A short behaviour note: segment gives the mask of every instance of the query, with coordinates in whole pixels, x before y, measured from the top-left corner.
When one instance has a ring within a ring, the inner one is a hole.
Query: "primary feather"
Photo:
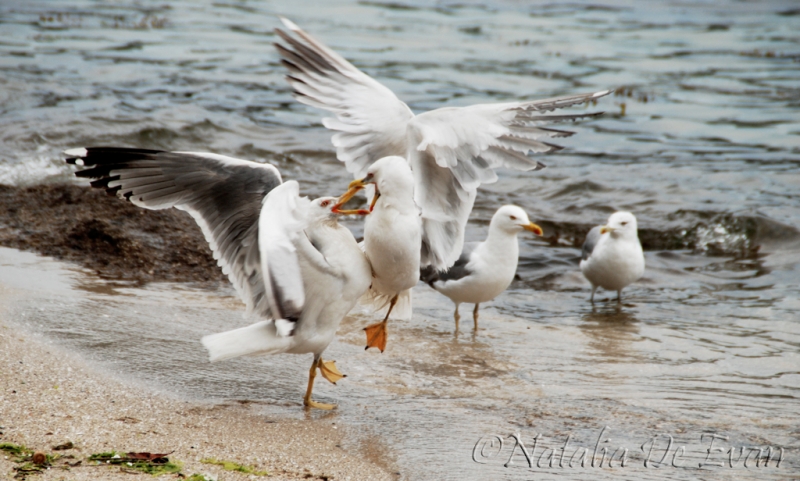
[[[371,163],[385,156],[398,155],[407,159],[413,169],[416,182],[414,198],[422,211],[423,229],[421,259],[422,265],[443,271],[454,263],[462,250],[465,227],[479,184],[497,181],[494,169],[504,167],[519,170],[539,170],[545,166],[527,155],[533,153],[545,153],[560,149],[547,139],[571,136],[573,132],[547,128],[542,125],[600,115],[596,113],[564,115],[545,115],[549,111],[588,102],[608,94],[611,90],[539,100],[442,108],[417,115],[389,89],[359,70],[338,54],[288,20],[282,17],[283,23],[295,36],[276,28],[276,32],[287,45],[275,44],[284,65],[289,71],[288,80],[299,102],[334,113],[334,117],[323,119],[323,125],[336,132],[332,138],[338,157],[355,177],[362,177]]]

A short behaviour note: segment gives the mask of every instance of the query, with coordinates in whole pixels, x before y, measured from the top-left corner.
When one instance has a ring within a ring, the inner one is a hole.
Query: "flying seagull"
[[[388,88],[359,70],[341,56],[285,18],[280,18],[292,35],[276,28],[276,33],[286,44],[274,44],[290,74],[286,77],[293,89],[295,98],[302,103],[331,112],[335,116],[323,119],[323,125],[336,132],[332,138],[338,157],[355,178],[364,177],[369,166],[378,159],[392,155],[404,157],[412,168],[414,179],[414,199],[422,210],[421,266],[443,271],[452,266],[461,253],[464,241],[464,230],[479,184],[497,181],[495,168],[504,167],[523,171],[541,169],[545,165],[528,157],[528,153],[548,153],[562,148],[547,141],[551,139],[570,136],[573,132],[549,128],[544,125],[600,115],[602,112],[556,115],[546,115],[550,111],[593,101],[608,94],[611,90],[547,99],[441,108],[417,115]]]

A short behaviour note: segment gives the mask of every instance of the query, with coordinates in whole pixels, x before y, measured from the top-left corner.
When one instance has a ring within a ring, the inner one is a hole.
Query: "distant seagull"
[[[460,317],[458,309],[460,303],[474,303],[475,307],[473,312],[474,330],[478,329],[478,312],[480,303],[490,301],[503,292],[511,284],[516,272],[519,253],[517,234],[523,230],[527,230],[542,236],[542,229],[530,221],[527,215],[519,206],[507,205],[498,209],[492,218],[486,240],[479,243],[466,243],[460,257],[450,269],[444,272],[438,272],[430,267],[423,269],[421,278],[433,288],[451,299],[455,304],[454,320],[458,331]]]
[[[333,211],[342,214],[368,214],[365,221],[363,247],[372,268],[372,284],[362,303],[370,305],[376,310],[388,305],[388,310],[383,321],[366,327],[367,348],[376,347],[383,353],[386,346],[387,334],[386,330],[387,322],[394,310],[393,319],[411,319],[411,290],[419,280],[421,242],[421,230],[420,211],[413,199],[414,179],[407,162],[402,157],[390,156],[374,162],[368,169],[365,177],[350,183],[349,190],[341,196]],[[369,210],[346,211],[339,208],[359,191],[374,184],[374,193]]]
[[[311,400],[316,369],[333,384],[343,377],[332,361],[322,361],[321,354],[334,338],[340,322],[370,285],[371,273],[368,262],[349,230],[339,225],[331,210],[337,199],[332,197],[310,200],[299,196],[299,186],[294,180],[283,183],[279,172],[274,166],[208,153],[173,152],[120,148],[79,148],[66,151],[67,162],[88,167],[75,173],[79,177],[95,179],[91,185],[147,209],[177,208],[189,212],[199,224],[219,264],[247,306],[247,314],[253,313],[268,319],[243,328],[206,336],[202,340],[213,361],[251,354],[296,353],[314,353],[303,405],[330,410],[336,406]]]
[[[549,128],[544,125],[600,115],[589,112],[560,115],[546,115],[549,111],[590,102],[609,94],[611,90],[573,95],[543,100],[531,100],[442,108],[417,115],[388,88],[359,70],[344,58],[285,18],[280,18],[292,35],[276,28],[276,33],[287,45],[275,44],[289,73],[287,79],[298,102],[331,112],[335,118],[323,118],[323,125],[337,132],[331,137],[339,158],[356,178],[362,178],[373,161],[388,156],[400,156],[408,162],[414,175],[414,198],[422,213],[422,241],[421,266],[443,271],[452,266],[462,251],[465,226],[473,206],[478,186],[497,181],[495,169],[501,167],[524,171],[541,169],[545,165],[528,157],[528,153],[548,153],[562,148],[546,141],[555,138],[571,136],[573,132]]]
[[[616,212],[610,216],[606,225],[593,227],[587,235],[582,248],[582,258],[580,266],[582,272],[592,285],[591,303],[594,303],[594,295],[597,287],[617,291],[617,301],[621,303],[621,292],[623,288],[642,277],[645,267],[645,261],[641,244],[638,238],[636,217],[628,212]]]

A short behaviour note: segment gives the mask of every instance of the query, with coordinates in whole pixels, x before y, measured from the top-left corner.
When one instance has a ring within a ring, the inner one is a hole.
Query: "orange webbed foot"
[[[382,352],[386,349],[387,331],[386,327],[387,323],[384,319],[384,321],[367,326],[364,330],[366,333],[367,345],[365,350],[371,347],[376,347]]]

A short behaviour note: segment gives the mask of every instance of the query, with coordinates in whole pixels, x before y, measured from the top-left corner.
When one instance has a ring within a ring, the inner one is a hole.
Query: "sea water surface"
[[[567,149],[541,159],[549,168],[529,173],[499,171],[499,182],[481,187],[468,229],[468,240],[482,240],[495,208],[511,202],[522,207],[550,233],[548,240],[522,235],[518,278],[504,295],[482,306],[481,329],[473,333],[465,305],[460,333],[454,331],[451,302],[422,284],[414,290],[414,320],[392,323],[387,352],[364,351],[362,327],[373,318],[357,313],[343,321],[340,338],[326,352],[349,377],[336,385],[317,384],[316,398],[340,404],[334,413],[305,413],[300,407],[310,356],[251,358],[210,365],[198,338],[247,323],[233,289],[159,283],[137,287],[14,250],[0,249],[0,282],[28,293],[8,309],[16,323],[79,352],[112,373],[191,400],[248,402],[266,418],[326,417],[350,430],[350,448],[390,460],[401,479],[791,479],[800,471],[800,7],[792,1],[487,2],[343,1],[53,1],[0,2],[0,182],[10,184],[74,181],[59,152],[80,145],[112,145],[215,152],[274,164],[309,196],[338,195],[351,179],[336,158],[318,111],[293,101],[272,42],[284,14],[397,93],[414,111],[614,89],[616,93],[582,109],[606,111],[604,116],[564,127],[578,134],[558,141]],[[636,214],[648,264],[644,278],[624,290],[624,302],[589,303],[590,287],[578,270],[580,241],[569,232],[602,223],[617,209]],[[346,222],[360,236],[360,221]]]

